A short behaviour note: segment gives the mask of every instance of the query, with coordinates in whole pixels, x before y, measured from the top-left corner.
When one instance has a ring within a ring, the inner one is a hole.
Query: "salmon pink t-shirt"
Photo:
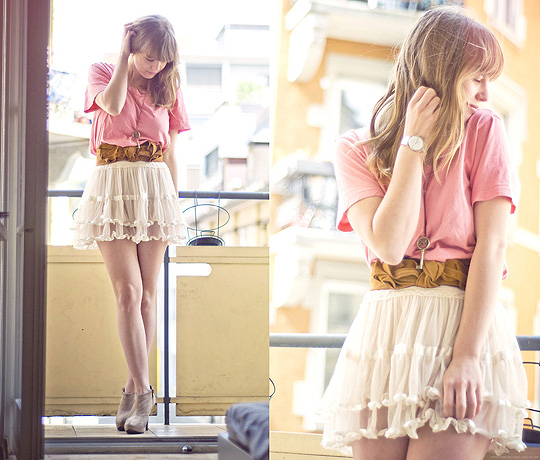
[[[507,197],[511,202],[511,212],[514,213],[519,194],[519,184],[509,156],[503,121],[490,110],[482,109],[476,111],[467,121],[464,140],[460,149],[454,158],[447,175],[444,170],[439,173],[440,184],[435,178],[430,167],[426,167],[426,173],[424,178],[425,200],[422,196],[421,210],[415,234],[406,251],[405,258],[420,258],[420,252],[416,245],[417,239],[424,234],[424,220],[431,246],[425,253],[425,260],[445,261],[449,259],[471,259],[476,243],[473,210],[474,204],[479,201],[486,201],[498,197]],[[358,201],[370,197],[384,197],[385,187],[381,186],[365,164],[369,151],[369,145],[356,145],[361,141],[366,140],[369,133],[365,130],[353,130],[346,133],[337,140],[337,150],[334,164],[339,191],[338,229],[346,232],[353,231],[347,217],[347,210]],[[366,260],[370,265],[377,257],[369,248],[365,247]]]
[[[133,136],[134,131],[140,133],[139,143],[150,141],[161,145],[164,152],[170,146],[170,130],[184,131],[190,129],[189,123],[180,88],[178,89],[175,103],[172,110],[162,107],[157,107],[152,103],[150,95],[128,86],[125,104],[121,112],[116,116],[112,116],[97,105],[95,99],[98,94],[106,89],[113,74],[114,66],[106,63],[96,63],[91,66],[85,97],[85,112],[95,112],[92,129],[90,147],[91,152],[95,154],[97,149],[101,143],[105,143],[124,147],[137,145],[137,141]]]

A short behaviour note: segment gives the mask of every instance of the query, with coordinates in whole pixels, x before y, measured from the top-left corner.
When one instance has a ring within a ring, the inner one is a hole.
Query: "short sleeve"
[[[96,110],[100,107],[95,103],[95,99],[98,94],[106,89],[113,75],[113,66],[105,63],[96,63],[91,66],[89,71],[88,84],[85,95],[84,111],[88,113]]]
[[[369,170],[366,163],[369,148],[365,145],[358,145],[361,140],[358,131],[354,130],[346,133],[337,139],[334,162],[336,179],[338,187],[339,195],[338,217],[337,228],[342,231],[347,232],[353,231],[347,216],[347,212],[350,207],[357,202],[363,199],[376,196],[380,197],[384,197],[384,190],[375,177]]]
[[[471,117],[472,121],[477,123],[476,130],[476,141],[470,175],[471,193],[471,203],[473,204],[479,201],[487,201],[497,197],[507,197],[511,202],[511,213],[515,212],[520,190],[518,178],[511,160],[503,122],[499,117],[489,110],[481,110]]]
[[[169,113],[169,130],[177,130],[179,133],[190,129],[189,121],[183,98],[181,89],[178,88],[175,104],[172,109]]]

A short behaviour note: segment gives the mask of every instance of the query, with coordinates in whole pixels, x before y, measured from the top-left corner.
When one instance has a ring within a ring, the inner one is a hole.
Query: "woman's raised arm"
[[[403,145],[398,149],[391,180],[384,198],[376,197],[367,198],[352,205],[347,212],[347,216],[352,227],[361,237],[364,242],[382,261],[392,265],[400,263],[413,237],[417,226],[421,208],[422,179],[423,169],[423,152],[417,152]],[[404,132],[405,136],[419,136],[425,138],[430,131],[437,117],[440,100],[432,88],[420,87],[412,97],[407,109]]]
[[[123,109],[126,99],[128,83],[128,61],[131,51],[131,38],[134,33],[131,29],[131,23],[125,25],[123,38],[121,52],[114,70],[113,75],[106,89],[97,95],[95,101],[100,107],[112,116],[117,116]]]

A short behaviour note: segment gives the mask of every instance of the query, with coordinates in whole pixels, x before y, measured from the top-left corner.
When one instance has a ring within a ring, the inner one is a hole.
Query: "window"
[[[219,159],[218,148],[216,148],[205,156],[205,176],[208,177],[213,175],[218,172],[219,166]]]
[[[204,86],[221,87],[222,79],[222,69],[221,65],[211,64],[198,64],[188,63],[186,66],[186,75],[187,85],[192,86]]]
[[[370,288],[368,278],[369,268],[362,267],[365,275],[356,274],[357,279],[339,280],[328,275],[337,276],[343,269],[343,265],[337,272],[335,267],[328,266],[324,269],[326,276],[320,275],[324,279],[318,292],[319,305],[314,317],[314,332],[322,334],[347,334],[355,318],[364,295]],[[319,418],[316,414],[316,408],[312,402],[320,400],[333,374],[340,351],[340,349],[310,349],[306,362],[306,372],[305,381],[297,383],[294,393],[294,403],[296,415],[303,416],[304,427],[307,431],[318,429]]]
[[[357,82],[350,82],[346,83],[341,91],[340,131],[340,134],[349,130],[369,126],[371,120],[373,108],[385,91],[385,86],[381,83],[360,80]]]
[[[509,39],[519,46],[522,46],[525,40],[526,32],[526,20],[523,11],[523,0],[484,0],[484,6],[485,10],[488,14],[488,19],[490,23],[504,34]]]
[[[388,80],[393,64],[389,61],[359,57],[361,58],[332,54],[327,57],[327,72],[320,83],[326,88],[322,113],[327,114],[321,124],[321,139],[319,149],[322,158],[330,160],[334,147],[334,143],[337,136],[351,129],[369,126],[373,107],[385,92]]]
[[[328,297],[327,334],[347,334],[352,323],[355,317],[361,301],[362,296],[360,293],[329,291]],[[337,360],[341,349],[326,349],[326,355],[324,371],[324,387],[327,388],[334,371]]]

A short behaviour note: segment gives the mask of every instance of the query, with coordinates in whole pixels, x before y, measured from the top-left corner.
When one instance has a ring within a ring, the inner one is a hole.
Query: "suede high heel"
[[[141,434],[148,430],[148,419],[151,411],[156,401],[155,395],[152,387],[150,387],[150,391],[144,394],[136,394],[134,404],[128,417],[125,422],[124,427],[125,431],[129,434]]]
[[[135,400],[136,393],[126,393],[124,388],[122,388],[122,394],[120,404],[117,411],[116,418],[116,428],[120,431],[124,431],[124,425],[127,419],[130,414],[134,404]]]

